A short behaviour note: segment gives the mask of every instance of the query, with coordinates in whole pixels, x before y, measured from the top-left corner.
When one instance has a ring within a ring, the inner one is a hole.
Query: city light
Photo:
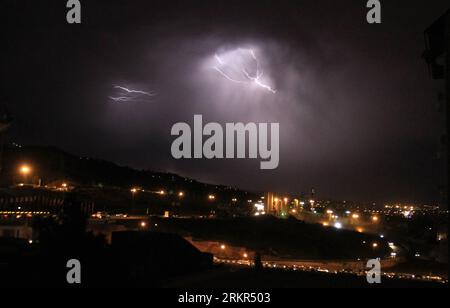
[[[141,227],[144,228],[147,226],[146,222],[142,221],[140,224]]]
[[[211,200],[215,200],[215,196],[211,194],[209,196],[208,194],[208,199]]]
[[[248,258],[248,254],[246,253],[244,253],[243,256],[244,258]]]
[[[255,203],[254,206],[255,207],[257,212],[261,212],[264,211],[264,207],[265,208],[264,204],[260,203]]]
[[[164,190],[160,190],[159,193],[161,195],[165,195],[165,191]]]
[[[340,222],[336,222],[334,225],[335,228],[337,229],[341,229],[342,228],[342,224]]]
[[[181,190],[178,194],[179,197],[183,197],[184,196],[184,192],[181,192]]]
[[[374,248],[377,248],[378,246],[378,242],[377,244],[376,242],[372,244],[373,249]]]
[[[357,214],[353,214],[352,217],[354,219],[358,219],[359,217],[359,215]]]
[[[129,190],[131,191],[130,192],[134,194],[135,193],[138,191],[137,188],[133,188]]]
[[[403,214],[404,217],[409,219],[410,218],[412,217],[412,212],[410,211],[404,211]]]
[[[223,244],[220,246],[221,250],[225,250],[226,246]]]
[[[372,221],[376,222],[380,219],[376,216],[373,216],[372,219]]]

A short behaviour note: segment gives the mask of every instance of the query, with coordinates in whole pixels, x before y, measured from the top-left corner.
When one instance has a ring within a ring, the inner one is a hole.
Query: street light
[[[179,197],[183,197],[184,196],[184,192],[180,191],[178,194]]]
[[[21,166],[20,169],[20,173],[26,176],[27,175],[31,172],[31,168],[27,165],[25,164]]]
[[[131,212],[134,212],[135,208],[135,195],[138,191],[138,189],[136,188],[131,188],[130,190],[131,194],[132,204]]]
[[[19,171],[22,175],[24,179],[24,183],[28,182],[27,181],[27,177],[31,172],[32,171],[30,166],[26,164],[24,164],[20,166]]]

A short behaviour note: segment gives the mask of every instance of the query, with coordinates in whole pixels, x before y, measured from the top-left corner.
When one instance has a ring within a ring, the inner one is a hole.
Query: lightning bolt
[[[144,91],[136,90],[132,90],[125,87],[119,86],[114,86],[114,88],[119,89],[120,89],[129,93],[134,93],[141,94],[149,96],[154,96],[154,93]]]
[[[245,68],[242,68],[240,74],[243,78],[243,80],[239,80],[232,77],[224,71],[221,67],[229,67],[225,61],[217,54],[214,56],[218,64],[212,68],[215,70],[222,76],[228,80],[235,83],[247,84],[252,83],[274,94],[276,93],[276,90],[261,81],[261,77],[263,76],[263,72],[260,68],[259,62],[253,50],[251,49],[238,49],[241,51],[245,51],[249,53],[252,58],[255,62],[256,66],[256,71],[253,77]]]
[[[129,100],[129,98],[127,97],[113,97],[109,96],[110,99],[116,102],[125,102]]]
[[[230,81],[237,83],[248,83],[245,81],[236,80],[227,75],[224,71],[222,71],[219,67],[216,66],[212,68],[214,69],[222,75],[222,76]]]
[[[130,89],[126,87],[115,85],[114,84],[113,88],[119,90],[120,90],[119,96],[109,96],[109,99],[114,102],[129,102],[142,101],[142,96],[154,97],[157,94],[153,92],[146,92],[146,91]]]

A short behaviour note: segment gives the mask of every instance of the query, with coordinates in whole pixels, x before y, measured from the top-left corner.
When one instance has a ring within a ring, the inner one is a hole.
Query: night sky
[[[174,172],[200,180],[254,190],[292,193],[307,192],[314,186],[319,197],[384,202],[435,202],[439,200],[439,180],[444,171],[437,158],[440,134],[443,130],[442,115],[437,112],[437,92],[441,84],[431,79],[421,55],[425,47],[423,31],[448,8],[448,1],[382,1],[382,25],[369,25],[366,21],[366,1],[233,1],[82,1],[82,25],[66,24],[66,1],[2,1],[5,38],[2,43],[3,81],[2,99],[16,120],[6,138],[24,145],[52,145],[78,155],[95,157],[138,168]],[[194,114],[202,114],[205,122],[280,122],[280,164],[277,170],[259,170],[259,160],[174,160],[170,154],[172,124],[180,121],[192,124]],[[250,48],[256,52],[266,82],[276,89],[277,93],[230,82],[210,67],[216,53],[226,53],[239,48]],[[121,86],[153,94],[138,95],[129,101],[119,102],[110,99],[125,94],[113,86]]]

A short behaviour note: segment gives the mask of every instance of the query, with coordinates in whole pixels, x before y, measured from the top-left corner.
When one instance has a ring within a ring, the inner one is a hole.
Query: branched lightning
[[[116,102],[125,102],[129,100],[129,97],[115,97],[109,96],[110,99]]]
[[[146,100],[142,97],[145,96],[152,97],[156,95],[156,93],[152,92],[146,92],[146,91],[130,89],[126,87],[115,85],[114,84],[113,88],[119,90],[118,96],[109,96],[109,99],[115,102],[133,102]]]
[[[222,76],[231,82],[248,84],[252,83],[270,92],[275,94],[276,90],[261,81],[261,77],[263,76],[263,72],[264,71],[260,70],[259,62],[253,50],[252,49],[244,50],[244,51],[248,52],[252,58],[255,62],[256,68],[254,76],[251,75],[245,68],[241,68],[237,75],[242,76],[242,81],[232,77],[228,74],[222,69],[226,67],[231,68],[218,54],[215,54],[215,58],[218,64],[212,68],[217,71]]]

